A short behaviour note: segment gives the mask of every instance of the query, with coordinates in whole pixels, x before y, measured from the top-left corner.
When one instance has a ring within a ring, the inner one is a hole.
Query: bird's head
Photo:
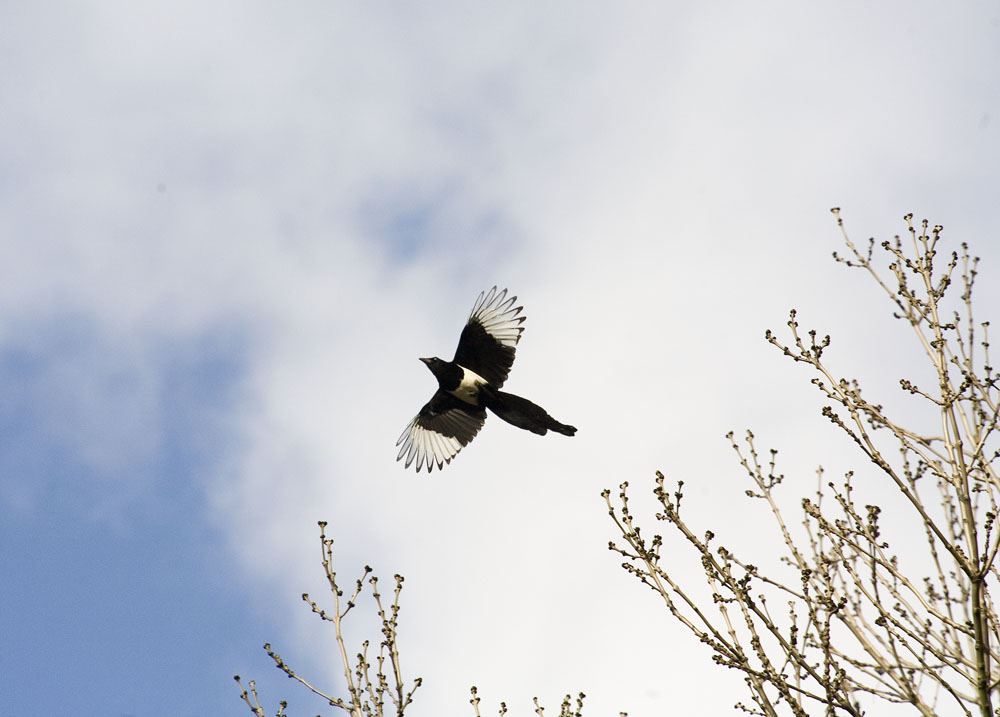
[[[436,377],[440,379],[447,370],[448,363],[445,361],[437,357],[431,357],[429,358],[420,358],[420,359]]]

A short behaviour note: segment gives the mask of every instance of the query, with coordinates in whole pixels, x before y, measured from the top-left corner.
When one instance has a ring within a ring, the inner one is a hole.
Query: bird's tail
[[[528,400],[512,394],[494,390],[486,394],[485,406],[503,420],[515,426],[544,436],[549,429],[567,436],[573,436],[577,429],[572,426],[560,423],[550,416],[544,409]]]

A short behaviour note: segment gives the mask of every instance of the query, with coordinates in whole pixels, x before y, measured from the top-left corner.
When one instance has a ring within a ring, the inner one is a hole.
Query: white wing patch
[[[470,314],[470,320],[474,318],[486,331],[490,335],[503,345],[513,347],[518,343],[520,336],[524,329],[521,325],[526,317],[518,317],[523,307],[512,307],[518,297],[514,296],[506,298],[508,292],[506,288],[498,293],[495,285],[489,292],[481,292]]]
[[[404,467],[409,468],[412,463],[416,462],[416,471],[419,472],[425,464],[428,472],[432,471],[435,465],[440,469],[451,461],[476,434],[482,425],[482,421],[469,415],[462,411],[450,411],[435,418],[452,433],[463,431],[470,436],[464,445],[458,438],[421,425],[421,415],[417,416],[410,422],[397,441],[396,446],[402,446],[397,456],[397,461],[405,459]]]

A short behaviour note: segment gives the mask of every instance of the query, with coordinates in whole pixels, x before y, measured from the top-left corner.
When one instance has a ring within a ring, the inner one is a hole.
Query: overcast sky
[[[813,489],[817,464],[836,472],[865,466],[823,418],[808,375],[762,340],[797,306],[802,323],[835,335],[830,362],[892,400],[905,363],[920,357],[871,283],[831,261],[841,239],[829,207],[838,206],[856,241],[902,233],[907,211],[944,225],[948,250],[965,241],[982,257],[981,316],[997,318],[1000,252],[996,231],[1000,157],[1000,4],[981,3],[368,3],[172,2],[2,3],[0,19],[0,692],[5,714],[247,715],[231,675],[258,679],[270,714],[284,698],[297,716],[324,710],[275,669],[260,646],[267,641],[316,684],[342,689],[332,635],[299,600],[303,591],[325,600],[316,521],[328,520],[340,575],[348,585],[370,563],[388,589],[394,572],[406,575],[399,644],[407,677],[423,676],[412,715],[470,715],[468,688],[478,685],[484,716],[505,699],[514,714],[529,714],[535,694],[555,713],[563,693],[587,692],[587,715],[718,714],[743,697],[739,676],[712,666],[709,655],[606,550],[614,532],[599,492],[628,479],[650,532],[654,470],[686,480],[688,518],[733,544],[766,546],[766,523],[749,514],[740,470],[723,435],[753,427],[762,445],[781,448],[792,501]],[[395,439],[436,387],[418,356],[450,356],[477,294],[495,284],[516,293],[528,319],[508,386],[579,429],[576,437],[533,436],[491,417],[478,438],[441,472],[415,474],[396,462]],[[699,567],[680,543],[670,541],[666,561],[697,584]],[[348,636],[379,638],[363,602]]]

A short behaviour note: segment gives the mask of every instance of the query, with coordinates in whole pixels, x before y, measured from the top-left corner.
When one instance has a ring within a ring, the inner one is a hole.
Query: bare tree
[[[333,600],[332,613],[323,609],[305,593],[301,597],[321,620],[331,623],[343,667],[347,699],[333,696],[328,688],[320,689],[302,677],[267,643],[263,647],[278,669],[332,706],[339,708],[353,717],[386,717],[393,714],[402,717],[413,701],[414,694],[423,682],[421,677],[416,678],[408,691],[404,687],[398,645],[398,627],[399,603],[404,577],[395,574],[395,586],[392,603],[386,607],[378,590],[378,579],[367,565],[345,605],[342,601],[344,593],[338,584],[333,565],[333,540],[325,536],[326,522],[319,521],[323,567]],[[369,659],[370,640],[365,640],[352,661],[342,631],[343,621],[351,610],[355,608],[363,591],[365,582],[369,585],[381,626],[382,637],[374,666]],[[253,679],[245,688],[239,675],[234,675],[240,690],[240,697],[257,717],[266,717]],[[581,717],[584,694],[580,692],[575,701],[567,694],[560,706],[559,717]],[[478,689],[473,685],[471,702],[476,717],[480,717]],[[280,701],[275,717],[287,717],[287,701]],[[535,714],[539,717],[544,717],[544,708],[536,697],[533,701]],[[501,702],[498,710],[501,717],[507,713],[506,704]]]
[[[801,332],[793,309],[786,343],[767,330],[765,338],[786,356],[811,368],[814,384],[829,403],[822,414],[847,435],[873,469],[828,482],[820,468],[817,494],[801,500],[801,528],[788,522],[781,492],[789,485],[776,470],[774,449],[762,459],[751,432],[740,442],[728,437],[750,482],[745,496],[764,505],[784,548],[780,564],[766,570],[746,556],[718,544],[712,531],[694,527],[687,510],[682,513],[683,481],[670,490],[660,472],[655,481],[656,520],[672,527],[671,566],[661,559],[665,538],[643,532],[629,506],[628,483],[622,483],[616,500],[605,490],[607,507],[623,538],[608,546],[624,558],[623,567],[659,595],[673,616],[711,650],[715,663],[741,672],[752,702],[735,706],[754,715],[808,714],[819,706],[827,714],[863,715],[865,704],[881,701],[911,706],[923,715],[994,715],[993,700],[1000,675],[996,608],[989,590],[999,576],[995,565],[1000,536],[996,521],[1000,481],[997,474],[998,380],[989,359],[988,324],[974,321],[972,295],[978,260],[970,257],[966,246],[940,257],[941,226],[915,228],[907,215],[908,236],[858,250],[844,231],[838,208],[834,210],[848,252],[833,257],[847,267],[866,272],[893,304],[893,317],[908,324],[936,379],[925,387],[903,377],[898,384],[937,416],[929,435],[887,414],[882,406],[867,399],[856,381],[837,377],[823,360],[831,338]],[[883,505],[860,503],[876,480],[891,487],[894,514],[908,515],[919,528],[893,536],[894,550],[883,533]],[[674,571],[675,541],[687,546],[703,567],[706,585],[683,583]],[[887,259],[888,271],[876,268],[878,259]]]
[[[401,717],[423,679],[414,679],[412,688],[406,690],[401,668],[397,639],[399,600],[404,580],[402,576],[396,574],[393,601],[386,609],[378,589],[378,578],[372,574],[372,568],[366,566],[362,577],[356,581],[355,588],[346,605],[342,605],[343,591],[338,585],[333,565],[333,540],[325,537],[326,522],[319,522],[323,566],[333,599],[333,611],[328,613],[306,594],[301,596],[319,618],[332,624],[343,667],[348,700],[333,696],[316,687],[298,675],[268,643],[263,647],[279,669],[313,693],[354,717],[381,717],[392,714]],[[382,636],[374,667],[369,660],[370,640],[365,640],[353,660],[349,656],[342,629],[343,620],[356,605],[367,580],[381,623]],[[254,680],[244,689],[239,675],[234,675],[241,690],[241,697],[257,717],[265,717],[265,712],[260,704]],[[277,717],[285,716],[286,702],[282,701],[276,713]]]

